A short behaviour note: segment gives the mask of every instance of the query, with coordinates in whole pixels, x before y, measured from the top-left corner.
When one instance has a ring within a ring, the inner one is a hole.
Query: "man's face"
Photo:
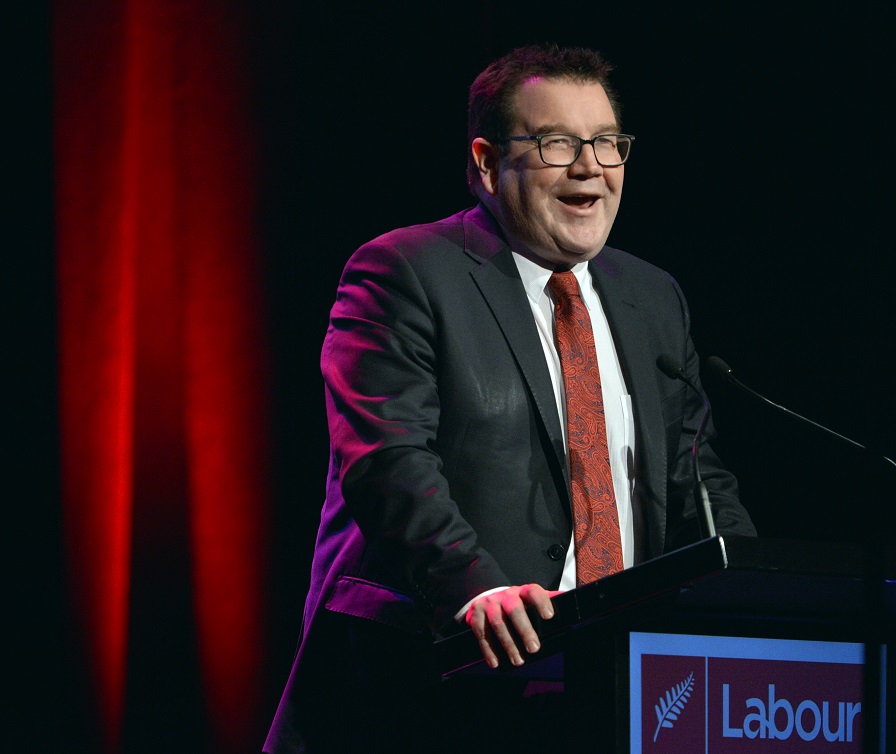
[[[486,161],[491,167],[483,172],[483,186],[493,200],[488,202],[512,237],[511,242],[515,249],[550,267],[557,265],[568,266],[593,258],[606,242],[619,207],[624,176],[624,166],[606,168],[598,164],[592,146],[584,145],[578,158],[572,165],[564,167],[550,166],[542,162],[535,141],[510,142],[508,155]],[[619,131],[606,91],[597,83],[579,83],[563,80],[532,79],[521,86],[515,97],[517,118],[510,135],[531,135],[547,133],[569,133],[585,138]]]

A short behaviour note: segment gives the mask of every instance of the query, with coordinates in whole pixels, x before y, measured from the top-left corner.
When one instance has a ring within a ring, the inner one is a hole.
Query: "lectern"
[[[582,741],[593,742],[593,752],[632,752],[636,754],[830,751],[871,753],[894,752],[893,646],[896,642],[896,549],[870,549],[861,545],[720,536],[713,537],[553,598],[555,618],[537,623],[543,646],[536,659],[519,668],[487,669],[471,631],[436,642],[435,648],[445,682],[473,673],[499,679],[517,676],[563,684],[583,714],[565,724],[582,726]]]

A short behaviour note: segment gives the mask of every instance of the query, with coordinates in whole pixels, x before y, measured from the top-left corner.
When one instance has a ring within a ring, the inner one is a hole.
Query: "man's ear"
[[[497,189],[498,175],[498,157],[497,148],[488,141],[478,136],[472,143],[471,148],[474,161],[478,168],[482,185],[489,194],[494,195]]]

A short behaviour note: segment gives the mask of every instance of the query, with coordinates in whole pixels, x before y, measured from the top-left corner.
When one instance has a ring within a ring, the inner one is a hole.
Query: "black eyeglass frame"
[[[631,144],[635,139],[634,135],[619,133],[607,133],[597,135],[590,139],[583,139],[575,134],[558,133],[506,137],[503,141],[508,142],[536,141],[540,158],[544,164],[557,167],[567,167],[575,163],[581,154],[582,149],[585,144],[591,145],[596,161],[603,167],[617,167],[626,163],[631,152]],[[544,156],[542,149],[542,140],[547,137],[565,136],[578,141],[578,146],[574,156],[571,161],[563,163],[549,162]],[[609,137],[623,137],[629,140],[629,148],[621,162],[616,162],[609,164],[604,163],[598,155],[595,145],[598,140]]]

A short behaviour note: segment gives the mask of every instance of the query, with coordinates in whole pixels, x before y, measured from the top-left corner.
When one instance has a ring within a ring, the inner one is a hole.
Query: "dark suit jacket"
[[[491,215],[481,205],[435,223],[394,230],[359,248],[344,268],[322,353],[331,444],[330,469],[305,614],[306,633],[323,609],[372,620],[418,635],[434,636],[455,629],[452,617],[469,599],[492,587],[535,582],[547,588],[557,588],[571,534],[571,505],[560,421],[539,337],[512,254]],[[689,335],[689,311],[678,285],[666,272],[608,245],[590,263],[632,398],[636,432],[635,511],[646,527],[639,558],[651,558],[700,538],[694,502],[691,447],[704,404],[683,383],[664,376],[654,362],[664,352],[684,366],[690,379],[699,384],[698,359]],[[699,458],[720,533],[756,533],[738,500],[736,482],[705,444]],[[294,674],[304,661],[300,647]],[[283,703],[296,687],[291,682]]]

